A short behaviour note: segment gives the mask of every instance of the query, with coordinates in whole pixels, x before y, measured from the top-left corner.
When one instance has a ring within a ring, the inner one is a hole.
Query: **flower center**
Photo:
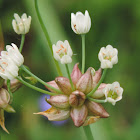
[[[61,43],[60,48],[58,51],[55,52],[59,54],[60,58],[61,58],[65,55],[67,55],[67,48],[65,48]]]
[[[103,54],[103,58],[107,60],[111,61],[112,57],[112,55],[106,55],[104,52]]]
[[[111,90],[109,91],[107,96],[113,99],[116,99],[118,96],[119,95],[115,92]]]

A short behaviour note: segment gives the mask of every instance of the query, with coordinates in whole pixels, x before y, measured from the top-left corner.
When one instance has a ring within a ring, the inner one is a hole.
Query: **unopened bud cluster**
[[[51,106],[52,104],[52,108],[43,112],[35,113],[36,114],[40,114],[46,116],[51,121],[58,121],[66,119],[69,117],[71,117],[76,127],[77,126],[78,127],[84,125],[82,126],[88,125],[95,122],[101,118],[105,118],[109,117],[109,115],[102,105],[98,103],[91,101],[89,101],[86,97],[87,94],[93,89],[94,89],[100,79],[101,75],[101,70],[96,71],[92,68],[90,67],[82,76],[82,74],[78,67],[78,64],[76,64],[73,69],[72,74],[71,72],[71,77],[74,84],[75,89],[73,92],[68,78],[64,77],[58,77],[53,81],[47,83],[54,87],[61,90],[63,94],[52,96],[47,101]],[[96,92],[101,92],[99,96],[99,97],[96,94],[96,98],[104,97],[103,88],[105,87],[101,85]]]

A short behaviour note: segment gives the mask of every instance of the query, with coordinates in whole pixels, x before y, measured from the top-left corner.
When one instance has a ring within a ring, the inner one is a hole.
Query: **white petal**
[[[63,64],[67,64],[72,62],[72,60],[70,56],[66,55],[64,55],[61,59],[61,63]]]

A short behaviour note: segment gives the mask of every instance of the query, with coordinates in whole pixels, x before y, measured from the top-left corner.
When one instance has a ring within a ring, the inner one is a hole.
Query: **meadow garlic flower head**
[[[105,88],[103,90],[105,97],[106,98],[105,101],[108,102],[112,103],[112,105],[115,105],[118,100],[119,102],[122,98],[123,90],[123,88],[119,86],[121,85],[117,82],[115,82],[111,84],[107,84]]]
[[[73,121],[75,126],[79,127],[81,126],[85,126],[95,122],[101,118],[105,118],[109,117],[109,115],[102,105],[93,101],[88,100],[86,97],[87,93],[88,93],[95,88],[94,86],[94,76],[99,72],[95,72],[95,71],[92,67],[88,68],[88,69],[83,75],[78,67],[78,62],[74,67],[71,76],[71,78],[73,82],[75,89],[74,91],[72,90],[71,85],[68,78],[64,77],[56,77],[54,81],[48,82],[47,83],[56,88],[62,91],[63,94],[51,96],[50,99],[45,100],[53,107],[45,111],[36,113],[34,114],[38,114],[46,116],[50,121],[59,121],[64,120],[70,117],[71,117]],[[96,90],[101,93],[101,89],[99,88],[100,91]],[[51,89],[49,88],[46,86],[47,89]],[[96,81],[97,79],[97,78],[95,79]]]
[[[31,16],[27,17],[28,16],[24,13],[21,17],[21,19],[18,14],[15,13],[14,15],[15,19],[13,19],[12,23],[14,31],[18,34],[25,34],[29,32],[31,21]]]
[[[85,12],[85,16],[83,13],[79,12],[75,13],[77,14],[71,13],[71,26],[73,31],[77,34],[84,34],[88,33],[91,27],[91,19],[87,10]]]
[[[16,45],[12,43],[12,46],[8,45],[6,47],[7,51],[2,51],[1,54],[0,59],[1,57],[0,62],[0,76],[4,79],[9,79],[11,80],[16,79],[14,78],[18,76],[18,72],[19,68],[18,67],[22,65],[24,61],[24,59],[22,55],[19,51]]]
[[[73,54],[73,53],[68,41],[66,39],[64,42],[60,41],[57,42],[57,44],[52,46],[53,50],[53,55],[56,60],[61,62],[63,64],[67,64],[72,62],[72,58],[71,58]]]
[[[103,69],[108,68],[112,68],[114,64],[117,64],[118,62],[118,50],[117,49],[112,47],[111,45],[107,45],[106,48],[104,47],[101,48],[99,53],[98,56],[99,59],[101,63],[101,68]]]

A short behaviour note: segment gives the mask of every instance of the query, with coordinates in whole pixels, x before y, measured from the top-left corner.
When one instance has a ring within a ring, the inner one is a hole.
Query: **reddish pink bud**
[[[88,116],[85,121],[83,125],[84,126],[90,125],[90,124],[94,123],[100,119],[100,116]]]
[[[79,68],[78,67],[79,63],[76,63],[71,74],[71,78],[73,82],[73,83],[76,87],[76,84],[80,78],[81,78],[82,74]]]
[[[76,85],[76,89],[86,94],[90,92],[93,88],[93,77],[95,70],[91,67],[89,68],[88,69],[85,74],[83,74],[81,78],[79,80]]]
[[[84,105],[78,108],[72,108],[71,111],[71,117],[73,121],[75,126],[79,127],[84,124],[85,121],[88,113],[87,107]]]
[[[105,118],[109,117],[109,115],[101,104],[91,101],[87,101],[86,104],[89,111],[93,114],[97,116],[100,116],[101,118]]]
[[[79,106],[83,105],[83,103],[84,103],[86,98],[85,94],[77,90],[77,91],[72,92],[70,95],[69,100],[69,104],[73,107],[81,107]]]
[[[67,95],[58,95],[54,96],[51,96],[50,99],[47,100],[47,102],[53,106],[61,109],[65,109],[70,107],[69,103],[69,99]]]
[[[55,81],[54,80],[46,83],[53,87],[57,89],[59,89],[59,88]],[[48,90],[54,93],[58,93],[57,92],[50,88],[46,86],[45,86]]]
[[[60,110],[53,107],[51,107],[51,108],[43,112],[33,113],[36,114],[42,115],[48,118],[48,120],[53,121],[59,121],[67,119],[70,115],[70,111],[68,110]]]
[[[101,77],[102,71],[102,69],[100,67],[95,73],[95,75],[93,77],[93,83],[97,84],[99,81]]]
[[[64,94],[69,95],[72,93],[71,85],[68,78],[64,77],[57,77],[55,80],[55,81],[57,84],[59,88]]]
[[[97,99],[101,98],[105,96],[103,92],[103,90],[106,86],[108,84],[102,83],[99,87],[94,93],[92,96],[93,98]]]

